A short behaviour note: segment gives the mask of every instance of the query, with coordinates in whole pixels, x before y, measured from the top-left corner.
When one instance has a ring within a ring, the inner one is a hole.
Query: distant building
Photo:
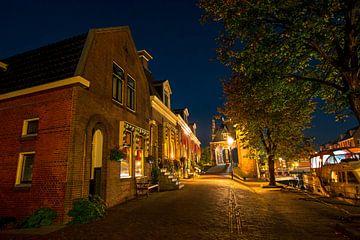
[[[222,119],[215,120],[217,119],[212,119],[212,140],[210,143],[210,157],[214,165],[228,164],[232,163],[234,168],[233,168],[236,173],[242,177],[249,177],[254,178],[258,177],[258,167],[255,159],[250,156],[250,149],[245,144],[240,130],[234,127],[234,124],[229,120]]]
[[[339,136],[335,141],[324,144],[320,146],[320,151],[322,150],[333,149],[351,147],[360,147],[360,129],[359,127],[355,127],[348,130],[344,133]]]

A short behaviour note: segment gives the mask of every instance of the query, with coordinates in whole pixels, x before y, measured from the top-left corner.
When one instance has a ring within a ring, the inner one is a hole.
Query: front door
[[[90,179],[89,194],[92,195],[97,195],[101,196],[101,178],[103,154],[103,136],[102,132],[99,129],[94,132],[93,136],[92,147],[91,173]]]

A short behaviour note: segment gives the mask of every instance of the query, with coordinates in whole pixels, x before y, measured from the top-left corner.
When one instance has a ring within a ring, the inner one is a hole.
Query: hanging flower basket
[[[110,154],[110,160],[117,161],[119,162],[125,159],[126,158],[126,154],[125,150],[122,150],[118,147],[120,146],[115,146],[117,147],[112,148]]]

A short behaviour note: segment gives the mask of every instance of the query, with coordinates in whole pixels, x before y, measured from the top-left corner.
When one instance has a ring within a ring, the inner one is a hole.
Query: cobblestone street
[[[11,235],[0,235],[0,238],[11,239],[158,239],[292,239],[350,239],[336,231],[335,225],[339,222],[340,218],[350,213],[355,214],[360,212],[358,207],[328,203],[316,197],[295,191],[263,189],[256,184],[250,186],[231,180],[227,175],[204,175],[199,178],[185,181],[185,189],[177,191],[154,193],[147,198],[134,200],[110,209],[106,218],[91,224],[83,225],[69,226],[58,231],[42,237]]]

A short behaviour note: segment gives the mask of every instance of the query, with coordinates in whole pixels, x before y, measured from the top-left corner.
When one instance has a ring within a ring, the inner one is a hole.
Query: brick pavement
[[[263,189],[255,185],[251,188],[240,183],[233,181],[228,177],[222,176],[203,175],[199,178],[185,181],[185,189],[177,191],[154,193],[149,197],[128,202],[114,207],[109,210],[106,218],[91,224],[70,226],[45,236],[4,235],[0,235],[0,239],[151,239],[159,240],[164,239],[251,239],[349,239],[335,230],[335,224],[339,223],[339,217],[346,215],[342,209],[342,205],[329,206],[302,193],[291,191],[284,191]],[[346,206],[346,211],[359,211],[358,208]]]

